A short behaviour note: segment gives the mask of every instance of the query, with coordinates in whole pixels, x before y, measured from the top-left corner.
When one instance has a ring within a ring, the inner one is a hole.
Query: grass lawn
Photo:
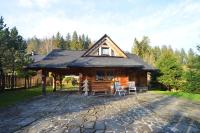
[[[155,90],[157,91],[151,91],[149,92],[155,93],[168,95],[182,98],[194,101],[199,102],[200,102],[200,94],[196,94],[184,92],[177,92],[163,91],[159,91]]]
[[[6,91],[2,93],[0,93],[0,108],[3,107],[7,107],[5,106],[16,104],[18,102],[26,100],[32,98],[32,97],[41,95],[42,91],[41,87],[36,87],[38,88],[25,89],[21,90],[7,91]],[[47,92],[48,93],[52,92],[53,88],[52,90],[52,87],[48,87],[46,88]]]

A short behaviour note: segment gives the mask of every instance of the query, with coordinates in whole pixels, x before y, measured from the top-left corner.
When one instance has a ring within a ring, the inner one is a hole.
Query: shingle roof
[[[125,54],[129,57],[127,58],[118,57],[108,56],[103,57],[101,56],[90,56],[82,57],[82,55],[86,52],[84,51],[73,51],[67,50],[55,49],[51,52],[44,58],[42,60],[29,65],[28,67],[31,68],[58,68],[77,67],[141,67],[142,69],[149,70],[156,70],[152,66],[146,63],[140,58],[136,55],[128,53]]]
[[[69,67],[141,67],[144,66],[139,63],[135,61],[130,58],[114,57],[104,56],[106,57],[98,56],[93,56],[89,57],[81,57],[75,60],[71,63],[70,62]]]
[[[43,68],[66,68],[68,65],[70,63],[81,56],[85,51],[72,51],[68,50],[54,49],[53,51],[48,54],[45,58],[42,58],[44,59],[40,61],[29,65],[28,67],[31,68],[38,68],[36,67]]]
[[[32,62],[37,62],[41,60],[46,56],[44,55],[34,54],[36,55],[31,55],[30,58],[34,61]]]

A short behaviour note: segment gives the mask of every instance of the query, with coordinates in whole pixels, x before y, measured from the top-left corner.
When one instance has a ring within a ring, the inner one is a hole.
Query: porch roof
[[[49,53],[46,57],[41,60],[29,65],[28,68],[58,68],[77,67],[139,67],[142,69],[151,71],[156,69],[152,67],[152,66],[146,63],[140,58],[137,55],[128,53],[125,54],[129,57],[127,58],[118,57],[110,56],[103,56],[105,57],[99,56],[81,56],[86,52],[84,51],[76,51],[68,50],[54,49],[53,51]]]

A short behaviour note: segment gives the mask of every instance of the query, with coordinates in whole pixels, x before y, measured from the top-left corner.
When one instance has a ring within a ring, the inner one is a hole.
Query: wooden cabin
[[[29,69],[42,70],[43,95],[45,93],[46,81],[46,77],[49,71],[53,73],[54,83],[59,75],[78,75],[80,79],[80,91],[82,91],[82,81],[87,78],[89,82],[89,88],[91,92],[102,92],[100,91],[112,92],[111,87],[114,81],[119,81],[125,89],[128,85],[128,81],[135,81],[137,88],[143,87],[147,87],[147,73],[156,70],[152,66],[148,64],[135,54],[127,53],[120,49],[112,40],[108,35],[105,35],[99,39],[92,47],[85,51],[77,51],[67,50],[55,49],[51,52],[45,57],[43,59],[28,66]]]

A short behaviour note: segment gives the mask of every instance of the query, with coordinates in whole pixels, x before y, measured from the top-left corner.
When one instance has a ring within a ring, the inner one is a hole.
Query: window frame
[[[109,70],[105,71],[103,70],[100,70],[96,71],[96,81],[112,81],[112,80],[114,77],[114,71],[110,70],[108,71]],[[100,74],[99,75],[99,73],[100,73]]]
[[[104,81],[105,77],[105,72],[101,70],[97,70],[99,71],[96,71],[96,81]]]
[[[101,55],[106,56],[110,56],[109,52],[109,48],[107,47],[101,47]],[[107,53],[102,53],[106,51],[103,50],[107,50]]]

